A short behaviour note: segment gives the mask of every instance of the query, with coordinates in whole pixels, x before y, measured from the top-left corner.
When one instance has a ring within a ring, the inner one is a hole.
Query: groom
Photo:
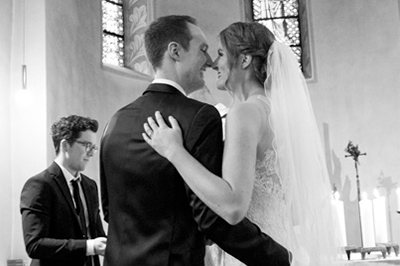
[[[221,121],[217,110],[212,106],[186,97],[186,95],[204,86],[203,72],[211,65],[211,59],[207,51],[208,47],[205,37],[193,18],[186,16],[166,16],[158,19],[151,24],[145,35],[146,52],[155,72],[155,79],[141,97],[119,110],[111,119],[102,139],[100,156],[102,201],[105,218],[109,224],[108,241],[104,262],[105,266],[149,265],[204,266],[205,237],[209,238],[223,249],[248,265],[289,265],[288,251],[268,236],[262,233],[259,228],[246,219],[237,225],[231,226],[209,209],[186,185],[172,164],[157,154],[142,138],[143,126],[148,116],[153,116],[156,110],[160,111],[166,116],[172,115],[180,122],[186,149],[198,160],[212,172],[220,176],[221,172],[223,145]]]

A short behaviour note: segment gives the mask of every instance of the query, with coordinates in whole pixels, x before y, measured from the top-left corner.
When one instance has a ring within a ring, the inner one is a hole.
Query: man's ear
[[[178,43],[174,42],[170,42],[168,45],[167,50],[168,53],[171,58],[175,61],[180,61],[180,50],[181,46]]]
[[[249,65],[250,67],[250,65],[252,61],[252,56],[247,54],[246,56],[246,54],[242,54],[241,57],[241,67],[242,69],[246,69]]]
[[[68,151],[68,150],[70,146],[68,142],[66,141],[68,140],[62,139],[60,143],[60,151]]]

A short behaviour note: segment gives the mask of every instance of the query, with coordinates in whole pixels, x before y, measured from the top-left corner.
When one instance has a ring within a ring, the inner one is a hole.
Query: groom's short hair
[[[188,50],[192,36],[188,26],[188,22],[189,23],[196,25],[196,20],[190,16],[175,15],[166,16],[160,17],[156,20],[150,24],[149,28],[145,31],[145,46],[147,57],[154,69],[162,67],[162,61],[164,54],[167,49],[169,43],[173,41],[179,43],[186,50]]]

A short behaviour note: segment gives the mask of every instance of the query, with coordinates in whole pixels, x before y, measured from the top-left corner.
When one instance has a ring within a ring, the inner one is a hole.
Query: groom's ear
[[[241,67],[242,69],[246,69],[251,64],[252,60],[252,56],[247,54],[242,54],[241,57]]]
[[[167,51],[170,57],[175,61],[180,61],[180,48],[181,46],[176,42],[172,42],[168,44]]]

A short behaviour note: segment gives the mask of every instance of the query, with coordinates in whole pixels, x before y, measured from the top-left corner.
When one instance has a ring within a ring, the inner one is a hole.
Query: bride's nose
[[[218,70],[218,66],[219,56],[216,56],[218,57],[214,60],[216,61],[213,61],[211,67],[213,68],[211,69]]]

